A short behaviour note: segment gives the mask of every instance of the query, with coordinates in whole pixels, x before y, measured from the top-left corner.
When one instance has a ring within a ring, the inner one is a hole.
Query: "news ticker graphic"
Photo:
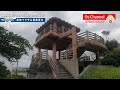
[[[45,22],[45,18],[0,18],[0,22]]]

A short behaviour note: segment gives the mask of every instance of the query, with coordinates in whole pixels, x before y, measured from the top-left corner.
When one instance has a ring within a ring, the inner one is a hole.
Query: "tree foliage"
[[[32,49],[32,47],[29,43],[29,41],[22,37],[18,35],[13,33],[14,32],[9,31],[2,27],[0,27],[0,54],[5,57],[10,61],[14,60],[13,59],[17,60],[21,58],[22,55],[27,54],[28,54],[27,51],[28,49]]]
[[[110,41],[107,40],[106,43],[106,45],[110,51],[113,51],[114,48],[118,47],[118,42],[114,39]]]
[[[110,41],[106,41],[106,46],[108,47],[108,51],[104,53],[104,57],[102,61],[101,59],[101,64],[107,65],[120,66],[120,47],[118,47],[118,42],[116,40],[112,40]]]

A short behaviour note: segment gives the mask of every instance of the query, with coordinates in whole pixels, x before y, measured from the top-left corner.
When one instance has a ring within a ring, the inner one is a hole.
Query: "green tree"
[[[106,42],[108,39],[108,37],[110,33],[110,31],[102,31],[102,33],[105,37]]]
[[[110,40],[112,41],[107,41],[106,43],[107,45],[105,46],[107,46],[109,50],[108,51],[104,53],[104,57],[102,61],[101,59],[101,64],[107,65],[120,66],[120,47],[118,47],[118,42],[115,40]]]
[[[28,54],[27,51],[27,50],[32,48],[32,47],[29,43],[29,41],[22,37],[16,34],[14,34],[14,33],[4,29],[3,27],[0,27],[0,54],[8,59],[9,61],[13,61],[15,58],[17,60],[21,58],[22,55],[27,54]]]
[[[5,57],[10,61],[13,62],[17,62],[17,66],[18,65],[18,61],[22,56],[22,55],[26,54],[24,55],[28,55],[27,51],[30,50],[32,50],[32,47],[29,43],[29,41],[22,37],[17,34],[15,34],[12,32],[7,30],[3,27],[0,26],[0,54]]]

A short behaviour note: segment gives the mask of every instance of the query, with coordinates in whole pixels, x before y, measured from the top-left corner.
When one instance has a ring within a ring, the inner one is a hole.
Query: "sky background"
[[[106,30],[110,31],[109,39],[116,39],[120,44],[120,11],[0,11],[0,18],[11,17],[41,17],[45,17],[47,22],[48,18],[55,17],[61,18],[61,19],[74,25],[81,29],[81,32],[88,30],[95,33],[100,34],[98,35],[102,36],[101,32],[104,30]],[[20,35],[28,40],[29,40],[30,44],[33,45],[38,34],[36,33],[36,29],[38,29],[44,22],[12,22],[11,23],[5,22],[0,22],[0,26],[4,26],[5,28],[6,29],[11,31],[15,33]],[[98,13],[103,14],[116,14],[116,19],[113,23],[109,23],[106,21],[103,23],[86,23],[83,19],[83,14],[100,14]],[[29,56],[24,55],[20,60],[19,65],[19,67],[29,67],[31,60],[32,55],[36,53],[37,53],[37,49],[35,47],[33,51],[27,51],[29,52]],[[2,61],[3,60],[7,63],[8,67],[11,67],[11,64],[13,67],[17,64],[13,63],[13,65],[8,62],[7,59],[1,56],[0,55]]]

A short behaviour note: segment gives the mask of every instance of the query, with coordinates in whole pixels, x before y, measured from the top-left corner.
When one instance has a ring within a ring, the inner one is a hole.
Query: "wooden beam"
[[[60,38],[60,34],[56,33],[57,32],[52,32],[52,35]]]
[[[52,31],[49,31],[49,32],[43,35],[42,37],[38,38],[39,39],[35,42],[34,46],[36,46],[39,42],[52,33]]]
[[[72,38],[72,35],[70,35],[66,37]]]
[[[63,38],[72,34],[71,30],[66,31],[65,33],[61,33],[60,36],[60,38]]]

